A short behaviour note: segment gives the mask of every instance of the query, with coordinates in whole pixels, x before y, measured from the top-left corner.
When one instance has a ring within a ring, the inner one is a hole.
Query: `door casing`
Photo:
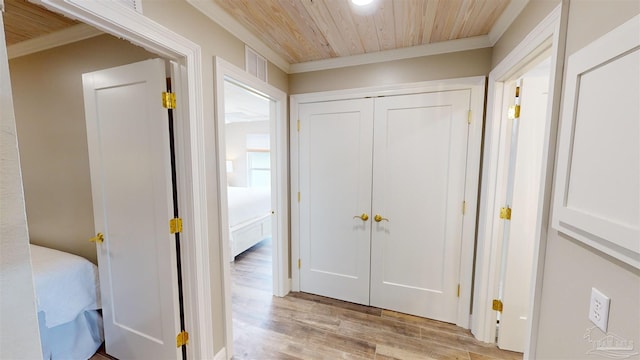
[[[221,224],[228,224],[227,197],[226,191],[227,177],[225,166],[226,143],[224,136],[225,129],[224,96],[224,83],[227,78],[242,85],[247,86],[253,90],[276,102],[276,118],[271,120],[270,133],[273,149],[277,158],[274,170],[276,179],[275,192],[271,192],[276,204],[274,222],[272,227],[277,235],[273,240],[272,261],[273,295],[283,297],[290,291],[290,286],[288,274],[288,237],[288,194],[287,190],[288,170],[288,147],[286,127],[286,94],[280,90],[266,83],[262,82],[253,76],[219,57],[215,57],[215,71],[216,93],[214,97],[216,112],[216,119],[218,134],[217,142],[219,190],[219,201],[221,205],[220,218],[220,231],[223,274],[225,323],[226,333],[225,339],[227,356],[231,356],[233,352],[232,293],[230,261],[229,232],[228,226]]]
[[[487,107],[482,176],[481,184],[475,274],[472,334],[479,340],[495,344],[496,314],[491,308],[491,302],[497,292],[499,267],[498,244],[501,239],[498,213],[500,206],[500,193],[503,170],[500,164],[504,164],[504,155],[500,151],[500,142],[504,137],[505,127],[501,127],[501,119],[505,82],[513,78],[526,67],[528,63],[542,52],[551,49],[551,66],[549,100],[545,128],[540,194],[536,230],[536,242],[534,246],[533,273],[528,332],[525,347],[524,359],[535,358],[535,351],[537,335],[537,324],[539,316],[539,302],[541,295],[541,282],[544,263],[546,243],[546,231],[548,222],[557,128],[563,65],[558,59],[564,59],[564,44],[566,33],[568,2],[563,2],[541,21],[489,74],[487,97]]]
[[[304,103],[351,99],[370,97],[412,94],[467,89],[471,91],[471,123],[469,127],[469,139],[467,153],[467,177],[465,183],[466,211],[463,223],[463,232],[460,272],[460,300],[458,304],[456,325],[466,328],[470,327],[470,315],[473,263],[475,236],[480,158],[480,150],[482,133],[485,84],[485,76],[391,85],[323,92],[291,95],[290,100],[290,153],[291,175],[299,173],[299,144],[297,131],[298,105]],[[300,272],[297,265],[300,254],[300,220],[297,194],[300,190],[299,180],[296,175],[291,177],[290,197],[291,201],[291,237],[292,291],[300,291]]]
[[[214,154],[214,130],[206,125],[204,117],[204,103],[202,86],[202,61],[200,45],[160,25],[154,21],[115,2],[71,0],[29,0],[32,2],[102,30],[107,33],[126,40],[166,59],[175,61],[181,65],[181,76],[174,80],[178,101],[185,105],[177,107],[175,115],[180,120],[176,122],[176,155],[178,178],[178,195],[181,200],[181,212],[183,220],[183,229],[184,247],[183,253],[186,327],[190,334],[190,356],[197,358],[224,358],[224,348],[216,355],[213,346],[213,329],[211,285],[211,264],[217,251],[209,250],[209,234],[214,233],[216,229],[209,229],[208,213],[218,213],[218,201],[203,202],[208,189],[216,189],[217,177],[207,178],[207,172],[215,174],[216,169],[209,169],[215,161],[205,162],[206,154]]]

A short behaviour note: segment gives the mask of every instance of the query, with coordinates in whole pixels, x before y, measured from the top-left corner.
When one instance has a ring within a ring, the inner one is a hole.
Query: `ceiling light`
[[[369,4],[374,0],[351,0],[352,3],[358,6],[364,6]]]

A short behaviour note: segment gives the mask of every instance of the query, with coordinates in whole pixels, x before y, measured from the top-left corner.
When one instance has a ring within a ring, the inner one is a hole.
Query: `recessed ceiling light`
[[[352,3],[358,6],[364,6],[369,4],[374,0],[351,0]]]

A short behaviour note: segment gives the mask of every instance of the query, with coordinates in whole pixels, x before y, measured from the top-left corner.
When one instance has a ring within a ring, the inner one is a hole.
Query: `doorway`
[[[498,253],[500,265],[497,296],[496,339],[499,348],[519,352],[524,352],[530,306],[531,282],[533,271],[533,259],[538,213],[537,209],[541,206],[540,189],[542,180],[541,172],[544,142],[545,119],[547,115],[551,58],[546,53],[535,59],[523,69],[525,73],[505,82],[502,119],[507,119],[505,137],[501,147],[501,153],[508,154],[504,159],[505,163],[503,176],[506,180],[498,191],[504,199],[501,209],[502,230]]]
[[[507,207],[506,200],[507,176],[510,153],[507,146],[512,129],[505,110],[514,105],[515,89],[513,83],[545,59],[551,58],[547,71],[549,80],[546,111],[538,121],[543,122],[542,158],[540,166],[535,170],[540,179],[538,188],[535,192],[538,206],[529,210],[535,213],[536,222],[533,231],[532,263],[527,281],[529,297],[526,316],[518,315],[517,319],[526,324],[524,331],[524,357],[534,358],[537,333],[537,321],[540,309],[541,271],[544,267],[546,236],[545,229],[549,219],[548,205],[551,198],[552,167],[555,151],[556,117],[559,111],[560,95],[556,90],[562,80],[562,62],[556,61],[563,58],[563,44],[561,15],[566,9],[564,4],[558,6],[533,29],[489,74],[487,101],[487,112],[484,136],[483,162],[475,262],[473,314],[472,334],[478,339],[488,343],[496,343],[497,319],[500,307],[499,290],[503,234],[507,220],[500,217],[502,208]],[[522,95],[526,96],[527,82],[523,81]],[[503,310],[510,306],[508,302],[503,302]],[[517,210],[513,207],[514,219]],[[506,332],[502,323],[502,334]]]
[[[122,82],[145,83],[145,90],[126,92],[130,108],[124,110],[124,101],[119,97],[118,106],[106,106],[102,108],[123,109],[124,113],[114,118],[128,120],[118,123],[111,117],[102,125],[111,124],[117,145],[109,148],[104,141],[95,141],[87,137],[86,113],[82,85],[83,74],[137,62],[155,56],[141,48],[107,34],[10,59],[20,149],[31,243],[56,250],[74,254],[96,263],[96,244],[87,241],[98,232],[103,234],[104,244],[97,245],[102,285],[110,283],[114,290],[122,277],[107,282],[105,270],[112,274],[122,256],[106,256],[102,250],[118,248],[113,244],[119,236],[110,236],[113,232],[99,225],[100,216],[94,216],[91,187],[97,176],[90,177],[89,149],[99,143],[104,145],[103,155],[114,155],[113,149],[117,148],[113,171],[105,173],[116,175],[119,181],[126,172],[126,180],[114,188],[112,180],[104,193],[123,194],[144,178],[144,165],[123,171],[122,165],[136,160],[144,164],[155,163],[156,157],[137,149],[128,149],[126,157],[121,155],[126,144],[160,144],[160,150],[151,153],[164,155],[169,152],[169,141],[148,129],[134,135],[134,130],[143,116],[132,115],[144,101],[133,95],[150,94],[150,104],[158,104],[158,93],[166,90],[165,60],[155,60],[154,92],[149,94],[150,85],[139,77],[134,81],[127,79]],[[111,297],[117,291],[99,291],[97,279],[70,262],[64,262],[60,252],[59,273],[32,258],[37,298],[48,305],[37,308],[42,317],[40,334],[45,357],[89,357],[100,345],[102,337],[89,337],[86,331],[70,334],[62,328],[70,322],[74,322],[75,329],[87,329],[102,334],[102,319],[98,314],[91,324],[85,320],[85,310],[103,309],[104,320],[117,305],[131,305],[132,301],[114,301]],[[137,279],[139,283],[135,288],[150,294],[148,286],[154,278],[147,267],[155,259],[154,245],[167,244],[164,254],[173,257],[173,262],[161,261],[157,269],[163,279],[174,279],[163,284],[175,284],[175,254],[171,253],[172,240],[161,242],[149,241],[150,229],[145,222],[150,213],[149,208],[142,211],[138,205],[157,203],[168,196],[156,182],[152,198],[140,199],[144,185],[128,196],[130,208],[137,207],[135,221],[125,225],[127,231],[121,231],[119,238],[130,237],[124,242],[132,244],[147,240],[145,247],[137,246],[146,256],[134,256],[135,268],[129,267],[126,281],[129,285]],[[48,290],[59,286],[60,274],[76,274],[63,280],[64,285],[77,290],[75,298],[95,298],[95,304],[69,302],[67,298],[60,298]],[[119,308],[120,323],[149,325],[150,321],[133,320],[144,311]],[[153,313],[152,299],[133,296],[145,303],[145,319],[158,319],[175,312],[167,311]],[[122,358],[115,348],[124,346],[122,341],[115,341],[111,331],[105,331],[107,353]],[[181,328],[164,322],[165,344],[176,344],[165,340],[168,335],[174,338]],[[160,213],[159,225],[152,230],[164,235],[170,215]],[[168,123],[166,110],[152,107],[166,118],[162,122],[154,121],[164,132]],[[123,71],[100,74],[101,79],[116,79]],[[113,211],[116,200],[96,208]],[[172,179],[162,170],[160,176],[151,177],[159,181]],[[126,73],[142,74],[142,65]],[[134,254],[128,245],[120,254]],[[119,226],[112,217],[109,229]],[[171,295],[156,298],[175,301]],[[175,352],[174,346],[165,350],[164,354]],[[115,95],[115,86],[111,84],[108,90]],[[171,163],[162,158],[161,167]],[[120,207],[115,212],[125,215]],[[149,349],[134,347],[137,351]],[[142,281],[137,274],[146,276]],[[143,263],[140,258],[150,260]]]
[[[225,260],[223,264],[225,295],[225,321],[227,354],[233,354],[233,340],[242,336],[242,326],[235,329],[234,306],[245,294],[262,296],[270,300],[272,296],[284,296],[289,292],[288,269],[288,218],[287,203],[288,155],[286,120],[286,94],[220,58],[216,58],[216,111],[219,177],[220,219],[221,251]],[[247,310],[246,306],[238,304],[240,310]]]
[[[212,318],[206,310],[211,308],[211,294],[209,284],[209,262],[208,242],[203,240],[209,238],[206,225],[199,221],[206,212],[206,205],[196,200],[204,190],[205,178],[204,164],[201,160],[207,132],[201,131],[203,123],[202,98],[200,90],[195,84],[201,83],[201,72],[193,70],[199,68],[195,60],[200,58],[199,46],[165,28],[159,28],[155,22],[141,15],[134,13],[118,4],[107,2],[76,3],[54,0],[35,1],[55,11],[67,15],[71,14],[80,21],[103,29],[109,33],[113,33],[162,57],[176,61],[182,65],[179,78],[174,84],[179,89],[184,101],[179,110],[183,121],[178,122],[176,139],[178,189],[186,215],[183,227],[189,240],[185,245],[186,289],[186,320],[192,332],[191,343],[192,354],[196,357],[213,358],[212,339]],[[60,103],[57,107],[66,107],[67,103]],[[54,167],[55,163],[47,163],[48,168]],[[83,237],[77,240],[84,242],[87,238]],[[81,93],[77,99],[82,99]],[[210,179],[214,184],[216,179]]]

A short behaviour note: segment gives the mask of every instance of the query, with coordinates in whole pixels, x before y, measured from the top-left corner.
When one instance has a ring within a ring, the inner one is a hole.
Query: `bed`
[[[228,217],[229,223],[232,260],[238,255],[264,239],[271,237],[271,197],[269,188],[257,188],[235,187],[228,187]]]
[[[88,359],[95,353],[104,340],[102,324],[102,318],[98,310],[101,308],[100,299],[98,269],[94,264],[81,257],[60,251],[31,244],[31,256],[38,311],[38,318],[44,359]]]

